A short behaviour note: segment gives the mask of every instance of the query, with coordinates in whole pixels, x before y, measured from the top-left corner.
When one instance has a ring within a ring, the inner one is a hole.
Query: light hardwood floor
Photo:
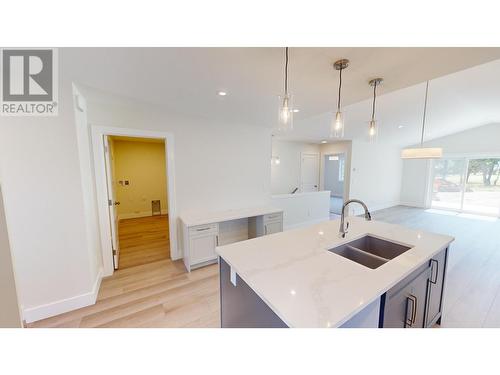
[[[30,324],[30,327],[182,327],[219,327],[219,292],[218,265],[212,265],[187,273],[181,261],[164,260],[116,271],[113,276],[104,279],[102,283],[96,304],[67,313]]]
[[[219,327],[219,285],[217,264],[187,273],[182,261],[170,261],[167,215],[150,217],[121,220],[119,227],[120,253],[119,269],[110,277],[103,279],[96,304],[88,307],[30,324],[30,327],[208,327]]]
[[[398,206],[374,212],[371,218],[378,220],[433,232],[447,234],[455,237],[455,241],[451,245],[448,264],[442,327],[472,328],[483,327],[500,327],[500,220],[492,220],[492,218],[470,217],[443,212],[435,213],[421,209],[402,206]]]
[[[170,258],[169,243],[168,216],[163,215],[159,216],[154,216],[137,218],[120,220],[119,225],[119,235],[120,253],[119,268],[123,269]]]
[[[194,271],[189,274],[185,271],[183,264],[178,261],[162,260],[157,262],[119,270],[111,277],[103,280],[97,303],[91,306],[31,324],[30,327],[220,327],[218,265],[209,266]],[[457,238],[451,247],[448,268],[446,291],[444,305],[443,327],[500,327],[500,221],[491,221],[432,213],[419,209],[400,206],[372,213],[373,219],[403,225],[414,228],[451,235]]]

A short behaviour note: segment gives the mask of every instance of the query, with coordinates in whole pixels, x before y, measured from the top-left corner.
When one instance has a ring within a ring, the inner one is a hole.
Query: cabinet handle
[[[431,259],[431,277],[430,282],[433,284],[437,284],[439,266],[439,262],[435,259]],[[435,269],[435,275],[434,279],[432,276],[434,275],[434,267]],[[435,263],[435,268],[434,266]]]
[[[200,228],[196,230],[198,231],[203,231],[211,229],[209,228],[211,227],[208,227],[204,228]]]
[[[219,237],[220,236],[216,235],[216,246],[219,246]]]
[[[410,294],[407,298],[407,304],[405,320],[405,326],[407,326],[412,327],[415,322],[416,322],[417,302],[417,297],[414,297],[416,296]],[[411,300],[411,308],[412,308],[411,312],[411,316],[409,320],[408,319],[407,314],[408,316],[408,309],[409,303]]]

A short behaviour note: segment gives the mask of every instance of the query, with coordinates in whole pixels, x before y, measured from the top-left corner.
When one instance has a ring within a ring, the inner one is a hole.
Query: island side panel
[[[236,286],[234,286],[230,279],[230,266],[221,258],[219,258],[220,272],[220,290],[221,312],[221,328],[286,328],[287,326],[268,306],[237,274],[236,279]]]

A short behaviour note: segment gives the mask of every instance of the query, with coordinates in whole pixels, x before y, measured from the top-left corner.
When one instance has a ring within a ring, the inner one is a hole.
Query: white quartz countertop
[[[369,222],[357,217],[349,217],[349,232],[344,239],[338,237],[339,220],[328,221],[307,227],[274,234],[224,246],[218,247],[216,251],[280,318],[290,327],[337,327],[341,325],[451,243],[454,237],[410,229],[402,226],[374,221]],[[369,235],[412,247],[411,249],[375,269],[371,269],[329,251],[329,249],[361,237]]]
[[[263,206],[261,207],[255,207],[229,210],[214,212],[191,212],[180,215],[180,218],[186,226],[195,226],[226,221],[239,219],[242,218],[252,217],[282,212],[284,211],[281,209],[269,206]]]

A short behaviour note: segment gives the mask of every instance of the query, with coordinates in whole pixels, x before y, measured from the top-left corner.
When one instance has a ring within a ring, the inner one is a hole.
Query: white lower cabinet
[[[264,227],[264,234],[266,235],[275,233],[282,232],[282,221],[276,221],[274,222],[270,222],[265,224]]]
[[[217,262],[217,255],[215,251],[216,247],[219,246],[219,236],[222,236],[224,244],[227,244],[229,240],[236,237],[239,241],[244,239],[239,232],[237,237],[231,231],[232,225],[222,225],[232,220],[226,220],[213,223],[199,224],[191,226],[183,222],[182,230],[183,232],[182,236],[184,259],[184,263],[188,271],[203,266]],[[248,238],[254,238],[283,231],[283,212],[272,213],[248,217],[248,234]],[[240,219],[231,219],[235,221]]]
[[[216,259],[217,255],[215,251],[215,247],[217,246],[217,234],[211,233],[195,236],[191,236],[189,246],[191,253],[191,263],[196,264],[205,262]]]

